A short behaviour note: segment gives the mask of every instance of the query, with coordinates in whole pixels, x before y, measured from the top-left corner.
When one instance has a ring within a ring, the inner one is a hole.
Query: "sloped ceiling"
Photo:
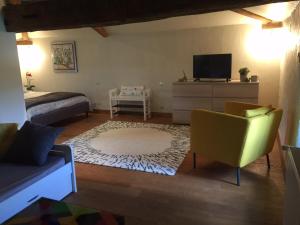
[[[221,12],[211,13],[189,16],[176,17],[162,20],[140,23],[131,24],[116,26],[106,27],[110,34],[117,33],[140,33],[151,32],[164,31],[175,30],[194,29],[204,27],[224,26],[229,25],[252,24],[256,24],[261,22],[231,11],[223,11]],[[252,12],[271,19],[275,21],[281,21],[287,18],[296,7],[299,1],[293,1],[289,2],[277,3],[247,8],[246,9]]]
[[[166,19],[148,22],[123,25],[106,27],[107,30],[111,35],[116,34],[139,33],[155,32],[176,30],[195,29],[203,27],[210,27],[231,25],[250,24],[257,24],[261,23],[258,21],[231,11],[221,11],[223,12],[210,13],[197,15],[177,17]],[[299,1],[293,1],[289,2],[277,3],[247,8],[246,9],[252,12],[271,19],[275,21],[281,21],[288,17],[291,13],[296,7],[299,3]],[[56,31],[47,31],[43,32],[34,32],[29,35],[33,38],[39,38],[52,36],[56,36]],[[59,32],[64,34],[64,31]],[[4,0],[0,0],[0,5],[2,1]]]

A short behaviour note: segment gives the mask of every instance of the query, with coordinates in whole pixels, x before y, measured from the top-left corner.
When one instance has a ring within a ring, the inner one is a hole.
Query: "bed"
[[[27,119],[32,122],[46,125],[50,124],[84,113],[88,116],[88,113],[90,109],[90,101],[85,95],[80,93],[66,92],[46,92],[26,91],[24,94],[27,115]]]

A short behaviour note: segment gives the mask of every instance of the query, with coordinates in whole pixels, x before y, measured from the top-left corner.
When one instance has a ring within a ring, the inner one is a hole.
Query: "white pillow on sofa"
[[[121,86],[120,96],[141,96],[143,95],[144,87],[145,86]]]

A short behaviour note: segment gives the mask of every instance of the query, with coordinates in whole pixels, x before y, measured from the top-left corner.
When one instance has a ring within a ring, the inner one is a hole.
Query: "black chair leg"
[[[269,159],[269,154],[266,154],[267,161],[268,169],[271,169],[270,158]]]
[[[237,167],[236,170],[236,181],[238,182],[236,182],[238,187],[239,185],[240,187],[240,167]]]
[[[193,168],[196,169],[196,153],[193,153]]]

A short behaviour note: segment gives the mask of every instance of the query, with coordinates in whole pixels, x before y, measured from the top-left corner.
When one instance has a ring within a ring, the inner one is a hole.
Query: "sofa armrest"
[[[51,155],[53,155],[64,156],[66,164],[67,163],[71,163],[72,171],[73,192],[77,192],[76,175],[75,168],[75,164],[74,159],[73,152],[72,148],[68,145],[54,145],[52,150],[48,153]]]
[[[52,150],[48,153],[51,155],[53,155],[64,156],[66,163],[71,162],[73,158],[73,155],[71,147],[67,145],[54,145]]]
[[[222,113],[209,111],[205,110],[192,110],[191,127],[191,150],[196,153],[199,153],[205,157],[225,163],[235,167],[239,166],[240,161],[243,148],[245,140],[249,125],[249,120],[243,117]]]

